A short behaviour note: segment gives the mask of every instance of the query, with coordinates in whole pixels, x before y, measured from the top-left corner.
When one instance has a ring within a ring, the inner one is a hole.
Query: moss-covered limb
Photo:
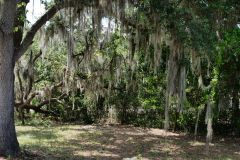
[[[28,48],[32,43],[34,37],[38,30],[48,21],[60,10],[64,8],[75,7],[83,7],[91,4],[89,3],[94,1],[93,0],[88,2],[87,2],[84,0],[70,0],[68,1],[66,0],[61,3],[58,3],[54,5],[41,17],[34,23],[22,41],[20,46],[19,46],[15,52],[15,61],[16,61],[25,53]]]

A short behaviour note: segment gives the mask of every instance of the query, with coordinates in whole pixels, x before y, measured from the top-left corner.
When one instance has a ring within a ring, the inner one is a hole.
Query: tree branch
[[[38,58],[42,55],[42,51],[40,50],[38,54],[33,58],[33,65],[35,63]]]
[[[50,9],[37,21],[36,22],[27,33],[20,46],[16,51],[14,57],[15,55],[14,60],[16,61],[23,55],[31,44],[32,44],[33,40],[34,37],[38,30],[49,20],[56,14],[58,10],[57,6],[54,6]]]
[[[22,107],[25,109],[31,109],[38,113],[47,114],[48,115],[52,115],[57,117],[60,115],[58,115],[52,111],[42,109],[37,107],[33,105],[26,105]]]
[[[86,5],[93,4],[91,3],[97,0],[88,0],[90,1],[82,0],[64,0],[63,2],[59,3],[58,3],[53,6],[41,17],[33,24],[31,28],[27,33],[25,37],[20,45],[16,50],[14,56],[14,61],[16,61],[26,52],[28,48],[33,42],[35,35],[40,28],[48,21],[60,10],[64,8],[73,7],[82,7]]]
[[[31,109],[38,113],[46,114],[50,114],[56,116],[58,116],[55,112],[47,110],[42,109],[42,107],[50,103],[51,102],[56,103],[60,103],[60,104],[63,102],[59,101],[64,98],[65,98],[66,94],[62,94],[62,95],[56,98],[52,98],[48,100],[46,100],[42,102],[37,105],[33,105],[29,104],[30,102],[29,100],[27,103],[21,104],[16,104],[14,105],[18,108],[27,109]],[[35,94],[34,94],[31,99],[33,99],[35,96]]]

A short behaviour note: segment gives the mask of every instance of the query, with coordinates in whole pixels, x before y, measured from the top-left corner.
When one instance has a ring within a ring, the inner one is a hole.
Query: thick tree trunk
[[[10,59],[10,56],[4,56],[8,58],[2,58],[2,55],[4,52],[9,53],[8,51],[10,50],[6,49],[2,50],[0,46],[0,155],[15,155],[18,153],[19,149],[19,145],[16,136],[16,134],[14,122],[14,81],[13,68],[12,59]],[[9,41],[9,37],[4,39],[7,41],[5,43],[12,43]],[[7,44],[5,45],[8,46]]]
[[[13,56],[14,52],[13,35],[13,26],[15,14],[16,6],[16,0],[0,0],[0,11],[0,155],[7,156],[12,156],[16,155],[19,151],[19,145],[17,140],[14,122],[14,67]]]

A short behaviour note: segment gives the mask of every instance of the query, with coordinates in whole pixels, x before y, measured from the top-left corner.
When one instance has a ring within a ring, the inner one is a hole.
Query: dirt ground
[[[210,155],[206,155],[204,139],[196,141],[191,137],[183,134],[168,132],[167,134],[164,130],[156,129],[147,129],[128,126],[96,126],[90,125],[86,126],[74,125],[64,125],[62,126],[40,127],[24,126],[17,126],[18,138],[24,153],[24,159],[30,159],[53,160],[61,159],[70,160],[120,160],[125,158],[125,160],[135,160],[139,159],[148,160],[174,159],[178,160],[193,159],[236,159],[236,160],[240,159],[240,139],[222,138],[214,139],[210,147]]]

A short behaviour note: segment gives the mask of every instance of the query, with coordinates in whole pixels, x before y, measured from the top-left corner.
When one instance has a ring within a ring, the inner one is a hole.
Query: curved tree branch
[[[16,61],[23,55],[31,44],[32,44],[33,40],[34,37],[38,30],[49,20],[56,14],[58,10],[57,6],[54,6],[50,9],[37,21],[36,22],[27,33],[25,37],[20,45],[20,46],[16,51],[14,57],[15,55],[14,60]]]
[[[27,32],[25,37],[20,45],[16,50],[14,56],[14,61],[16,61],[26,52],[28,48],[33,42],[35,35],[40,28],[48,21],[52,18],[53,18],[56,13],[60,10],[64,8],[73,7],[82,7],[92,4],[97,0],[87,0],[89,1],[83,0],[64,0],[63,2],[59,3],[58,3],[53,6],[41,17],[32,25],[31,29]]]

